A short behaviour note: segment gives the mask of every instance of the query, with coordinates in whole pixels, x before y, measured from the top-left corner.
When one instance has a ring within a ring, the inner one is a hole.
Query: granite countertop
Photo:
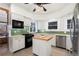
[[[59,32],[36,32],[39,34],[48,34],[59,35],[71,35],[69,33]]]

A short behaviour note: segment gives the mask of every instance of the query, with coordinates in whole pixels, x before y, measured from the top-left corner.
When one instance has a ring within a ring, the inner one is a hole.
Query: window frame
[[[58,29],[58,22],[57,21],[48,22],[48,29]],[[54,24],[52,24],[53,22]],[[51,28],[49,28],[50,26]],[[54,25],[54,24],[56,24]],[[51,24],[50,23],[51,23]]]
[[[70,29],[71,27],[71,19],[68,19],[67,22],[67,29]],[[68,21],[69,21],[69,22],[68,23]]]

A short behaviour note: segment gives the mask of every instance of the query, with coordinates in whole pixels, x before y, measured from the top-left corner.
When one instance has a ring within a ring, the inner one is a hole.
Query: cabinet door
[[[39,55],[39,47],[40,43],[38,41],[40,40],[34,39],[33,40],[33,46],[32,50],[33,48],[33,53]]]
[[[19,49],[19,39],[16,37],[14,37],[13,40],[13,49],[11,50],[16,51]]]
[[[48,41],[52,46],[56,46],[56,36],[53,35],[53,38]]]
[[[71,41],[70,36],[67,36],[66,43],[66,49],[71,50],[72,46],[72,42]]]
[[[25,41],[24,36],[20,36],[22,35],[18,36],[14,36],[12,39],[13,42],[12,45],[13,43],[12,47],[13,45],[12,52],[13,52],[21,49],[25,47]]]
[[[47,56],[51,55],[51,44],[47,41],[37,39],[33,39],[33,53],[40,56]]]
[[[22,36],[20,37],[19,38],[19,49],[21,49],[25,47],[25,38],[26,37]]]
[[[56,37],[52,38],[52,45],[55,46],[56,46]]]

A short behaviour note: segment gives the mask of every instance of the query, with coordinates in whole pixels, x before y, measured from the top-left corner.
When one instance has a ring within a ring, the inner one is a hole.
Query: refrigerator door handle
[[[70,27],[70,37],[72,42],[75,35],[75,20],[73,15],[72,21],[71,21],[71,27]],[[73,28],[73,29],[72,29]],[[73,30],[73,31],[72,31]]]

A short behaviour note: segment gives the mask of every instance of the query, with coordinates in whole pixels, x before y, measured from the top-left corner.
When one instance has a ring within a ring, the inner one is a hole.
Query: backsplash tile
[[[25,26],[24,29],[18,29],[20,28],[16,29],[16,28],[11,29],[11,35],[18,35],[26,33],[30,32],[29,31],[29,26]]]

